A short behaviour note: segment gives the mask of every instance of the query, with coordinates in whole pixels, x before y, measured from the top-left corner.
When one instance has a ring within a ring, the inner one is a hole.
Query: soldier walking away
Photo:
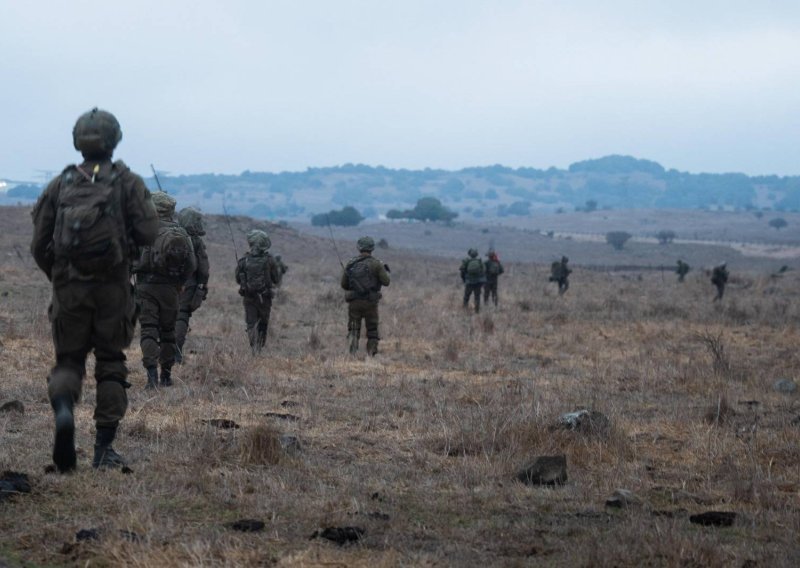
[[[728,280],[729,272],[726,267],[726,263],[723,263],[713,268],[711,276],[711,281],[717,290],[717,294],[713,300],[714,302],[722,299],[724,292],[725,286]]]
[[[463,300],[463,307],[468,308],[470,296],[474,294],[475,311],[477,314],[480,310],[481,289],[486,280],[484,264],[478,256],[478,251],[472,247],[468,252],[468,257],[463,260],[460,267],[460,274],[462,281],[465,285]]]
[[[348,304],[348,330],[349,350],[350,354],[355,354],[358,350],[361,326],[361,319],[365,321],[367,340],[366,348],[369,355],[374,356],[378,353],[379,333],[379,320],[378,303],[382,296],[381,287],[390,285],[389,267],[371,255],[375,247],[375,241],[370,237],[366,236],[358,239],[357,245],[360,255],[349,260],[344,269],[341,277],[340,286],[346,291],[345,299]]]
[[[246,237],[250,250],[238,261],[235,276],[236,281],[239,286],[239,293],[243,298],[246,328],[250,346],[254,354],[259,354],[265,345],[274,293],[273,289],[279,286],[282,274],[279,267],[274,258],[267,252],[271,245],[271,241],[266,233],[260,230],[251,230]]]
[[[551,282],[556,282],[558,285],[558,291],[559,295],[563,295],[569,288],[569,282],[568,278],[572,271],[572,270],[566,266],[569,260],[566,256],[562,256],[561,261],[554,261],[551,265],[551,275],[548,280]]]
[[[73,144],[85,160],[79,165],[69,166],[45,188],[32,213],[34,230],[30,249],[37,264],[52,283],[52,302],[49,309],[56,362],[48,377],[48,396],[55,415],[55,440],[52,459],[60,473],[76,469],[74,405],[80,398],[82,381],[86,374],[86,358],[92,350],[95,356],[96,402],[94,414],[96,433],[92,465],[96,468],[123,467],[124,460],[112,447],[119,423],[127,410],[127,371],[123,349],[129,346],[134,336],[135,310],[130,281],[130,262],[136,247],[153,244],[158,229],[157,216],[144,181],[121,161],[112,162],[113,151],[122,137],[120,126],[113,114],[96,108],[79,117],[73,130]]]
[[[676,271],[678,278],[678,282],[684,282],[685,277],[691,269],[687,262],[682,261],[680,258],[677,262]]]
[[[488,305],[489,299],[491,297],[496,308],[498,304],[498,276],[504,273],[504,269],[500,261],[498,256],[494,250],[490,250],[487,254],[487,259],[485,263],[486,282],[484,286],[484,303]]]
[[[282,259],[281,255],[275,255],[274,259],[278,266],[281,274],[281,276],[285,275],[288,270],[288,266],[282,261]]]
[[[188,233],[173,219],[176,200],[160,190],[151,196],[158,213],[159,221],[158,235],[153,245],[142,249],[138,262],[134,268],[136,275],[136,298],[140,313],[140,342],[143,364],[147,373],[146,389],[154,388],[159,384],[165,387],[173,386],[171,371],[176,359],[176,326],[179,296],[185,283],[197,268],[196,256]],[[158,371],[159,363],[161,368],[160,378]]]
[[[207,286],[209,278],[209,261],[205,245],[201,237],[205,234],[202,214],[199,210],[189,207],[181,210],[178,214],[178,223],[187,232],[191,239],[196,261],[196,269],[185,283],[179,298],[179,309],[175,328],[176,332],[176,350],[175,359],[176,363],[182,363],[184,344],[193,312],[199,308],[209,292]]]

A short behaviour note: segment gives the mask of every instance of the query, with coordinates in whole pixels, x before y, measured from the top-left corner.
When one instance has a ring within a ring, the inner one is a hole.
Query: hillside
[[[90,470],[94,384],[87,379],[78,415],[79,471],[67,477],[46,473],[52,440],[52,418],[44,379],[53,361],[47,317],[49,286],[27,255],[31,221],[23,208],[0,208],[0,367],[0,404],[19,400],[25,411],[0,411],[0,469],[28,474],[32,492],[0,496],[0,565],[253,566],[542,565],[555,566],[796,566],[800,561],[800,410],[798,393],[775,390],[776,381],[800,377],[797,328],[800,323],[800,275],[793,271],[773,279],[760,272],[736,271],[722,303],[711,303],[712,288],[702,274],[691,272],[685,285],[655,272],[602,272],[576,267],[569,292],[561,298],[547,281],[547,266],[519,260],[500,279],[500,307],[464,312],[453,260],[390,247],[375,253],[391,265],[393,279],[381,304],[381,353],[375,358],[346,356],[346,308],[337,282],[341,270],[329,240],[241,217],[208,219],[208,239],[212,270],[209,299],[193,317],[185,364],[175,369],[175,387],[147,392],[138,344],[129,349],[130,406],[115,447],[131,462],[132,474]],[[245,232],[255,226],[266,228],[290,267],[274,305],[266,352],[255,358],[247,347],[240,300],[233,282],[233,234],[240,254]],[[520,483],[518,473],[539,456],[565,456],[567,476],[562,485],[542,486]],[[326,528],[356,527],[364,531],[357,542],[340,546],[319,536]],[[604,416],[573,430],[561,423],[561,414],[589,408]],[[709,510],[726,513],[731,526],[698,525]],[[262,531],[241,533],[231,525],[241,519],[262,521]],[[344,257],[354,253],[349,235],[336,244]],[[238,428],[215,427],[214,420],[233,420]],[[619,488],[627,498],[606,503]]]

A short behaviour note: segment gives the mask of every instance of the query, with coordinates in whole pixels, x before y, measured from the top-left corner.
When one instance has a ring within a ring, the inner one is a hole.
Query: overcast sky
[[[352,162],[391,167],[452,169],[491,164],[545,168],[615,153],[657,160],[666,167],[689,171],[800,174],[800,2],[793,0],[484,0],[256,0],[0,1],[0,178],[41,180],[40,170],[59,170],[80,157],[72,148],[71,131],[77,116],[95,105],[111,111],[121,121],[124,137],[115,155],[140,173],[149,175],[149,163],[175,174],[294,170]]]

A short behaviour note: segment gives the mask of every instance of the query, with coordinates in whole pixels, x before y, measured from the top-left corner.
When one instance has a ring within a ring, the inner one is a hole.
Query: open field
[[[30,228],[26,209],[1,208],[0,213],[0,366],[0,402],[20,400],[26,411],[0,413],[0,469],[29,473],[33,492],[0,502],[0,565],[256,566],[535,565],[572,566],[798,566],[800,555],[800,394],[774,391],[774,381],[799,377],[800,273],[768,277],[775,260],[757,260],[757,271],[742,260],[721,303],[711,304],[712,287],[698,269],[680,286],[669,272],[604,272],[576,267],[568,294],[560,298],[546,279],[548,258],[513,257],[500,281],[501,307],[463,312],[457,270],[464,243],[437,237],[439,256],[454,247],[453,258],[421,255],[392,247],[375,253],[392,267],[393,284],[383,293],[381,354],[374,359],[346,356],[346,312],[338,280],[340,268],[328,240],[270,225],[273,247],[291,267],[275,302],[266,353],[254,358],[247,347],[241,303],[232,279],[234,260],[228,229],[219,217],[210,219],[207,239],[213,270],[209,300],[193,317],[186,364],[175,369],[176,387],[146,393],[138,345],[130,348],[130,408],[115,446],[131,463],[132,474],[91,470],[93,381],[87,379],[78,413],[79,470],[72,476],[47,475],[53,425],[44,382],[53,358],[46,313],[50,290],[27,253]],[[566,455],[569,479],[559,487],[533,487],[515,481],[517,471],[537,456]],[[607,415],[611,427],[585,432],[557,427],[559,415],[584,407]],[[324,527],[356,526],[365,529],[360,542],[342,547],[310,535]],[[737,512],[733,527],[708,527],[690,523],[689,516],[709,510]],[[622,509],[605,507],[605,500],[618,488],[632,490],[641,502]],[[240,518],[265,521],[263,532],[239,533],[226,525]],[[575,264],[600,252],[583,243],[565,241]],[[237,217],[232,222],[240,253],[249,221]],[[352,234],[336,230],[343,256],[354,253]],[[237,422],[239,429],[218,429],[202,421],[223,418]],[[282,450],[279,436],[296,436],[300,450]],[[100,538],[76,543],[77,531],[96,528]]]

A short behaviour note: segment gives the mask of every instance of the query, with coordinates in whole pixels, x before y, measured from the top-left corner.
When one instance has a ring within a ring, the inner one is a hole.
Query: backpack
[[[164,276],[177,280],[183,279],[187,275],[187,271],[194,253],[190,239],[186,231],[176,224],[167,224],[160,227],[158,235],[150,250],[150,264],[153,271]]]
[[[351,262],[347,269],[348,280],[350,290],[354,292],[357,298],[366,298],[370,296],[370,292],[374,292],[378,290],[378,281],[376,276],[370,268],[370,264],[365,260],[370,257],[363,257]]]
[[[551,278],[556,279],[560,279],[565,277],[562,263],[558,261],[554,261],[551,265]]]
[[[500,262],[491,260],[486,263],[486,268],[487,274],[492,276],[496,276],[500,274]]]
[[[80,274],[86,276],[98,276],[106,274],[123,262],[127,248],[125,221],[122,210],[121,191],[113,184],[127,168],[114,166],[108,179],[98,179],[94,176],[90,177],[75,165],[65,170],[58,199],[53,238],[53,253],[56,258],[64,258]]]
[[[270,273],[270,257],[268,254],[260,256],[248,255],[243,260],[243,273],[244,277],[241,286],[243,292],[247,295],[257,295],[262,294],[268,291],[272,288],[272,281]]]
[[[477,278],[483,276],[484,272],[484,269],[482,260],[478,258],[472,258],[468,260],[465,268],[467,277]]]

